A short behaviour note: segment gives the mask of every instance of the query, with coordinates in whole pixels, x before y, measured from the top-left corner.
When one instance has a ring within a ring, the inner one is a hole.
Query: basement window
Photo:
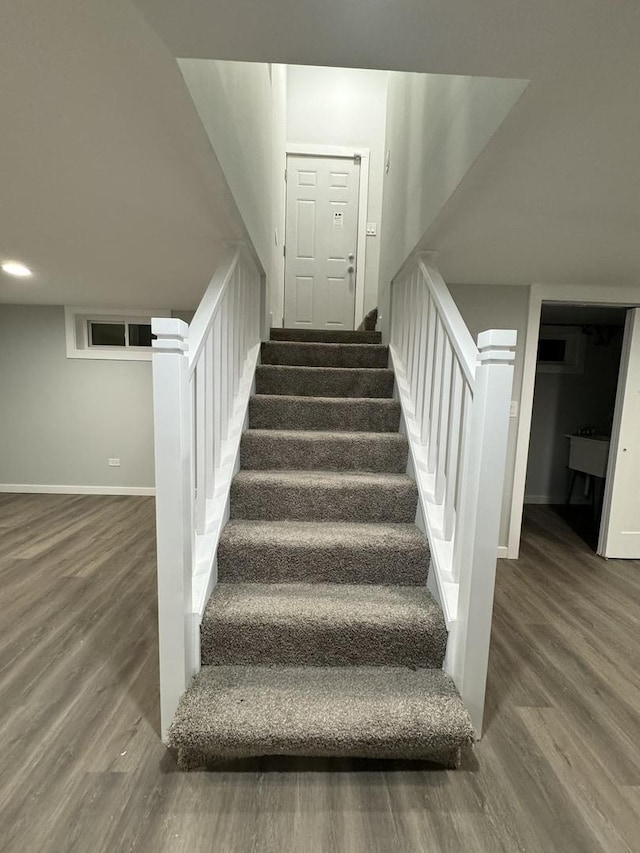
[[[546,325],[540,326],[536,372],[553,373],[584,373],[585,339],[579,327]]]
[[[169,312],[152,310],[124,310],[120,312],[113,310],[65,307],[65,322],[67,358],[127,360],[151,360],[153,335],[151,329],[151,318],[169,316]]]

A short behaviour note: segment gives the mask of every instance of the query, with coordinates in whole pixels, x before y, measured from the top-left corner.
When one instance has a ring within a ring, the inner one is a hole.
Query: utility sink
[[[568,468],[602,478],[606,477],[608,459],[610,443],[610,437],[602,435],[586,436],[568,435],[570,443]]]

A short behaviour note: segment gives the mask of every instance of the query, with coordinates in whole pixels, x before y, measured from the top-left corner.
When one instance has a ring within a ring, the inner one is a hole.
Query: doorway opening
[[[540,318],[529,450],[525,487],[525,504],[545,504],[562,517],[593,551],[597,551],[610,466],[609,462],[628,309],[622,306],[542,303]]]

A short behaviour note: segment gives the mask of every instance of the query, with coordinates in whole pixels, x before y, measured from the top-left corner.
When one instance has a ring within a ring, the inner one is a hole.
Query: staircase
[[[241,438],[241,468],[231,484],[230,517],[218,547],[218,582],[207,604],[201,626],[201,669],[182,698],[167,737],[184,769],[230,758],[271,754],[426,759],[451,767],[458,766],[461,749],[475,741],[473,726],[450,678],[441,670],[448,638],[442,612],[426,588],[430,556],[426,540],[414,524],[418,489],[406,472],[408,444],[399,432],[400,404],[392,398],[393,375],[378,333],[278,330],[262,345],[261,362],[256,371],[256,392],[249,403],[249,427]]]

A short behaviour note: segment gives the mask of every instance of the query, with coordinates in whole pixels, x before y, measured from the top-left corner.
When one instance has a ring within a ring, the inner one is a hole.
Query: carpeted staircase
[[[218,551],[218,584],[207,606],[201,628],[202,669],[182,698],[168,737],[184,769],[230,758],[274,754],[428,759],[451,767],[458,766],[461,749],[475,740],[471,722],[449,677],[442,670],[447,635],[441,610],[426,589],[429,555],[427,541],[414,524],[417,500],[416,484],[406,474],[408,444],[398,432],[401,408],[392,398],[393,374],[387,367],[388,353],[376,332],[334,332],[278,329],[262,347],[262,362],[256,372],[256,395],[250,400],[249,427],[241,439],[241,468],[231,488],[231,518],[223,532]]]

